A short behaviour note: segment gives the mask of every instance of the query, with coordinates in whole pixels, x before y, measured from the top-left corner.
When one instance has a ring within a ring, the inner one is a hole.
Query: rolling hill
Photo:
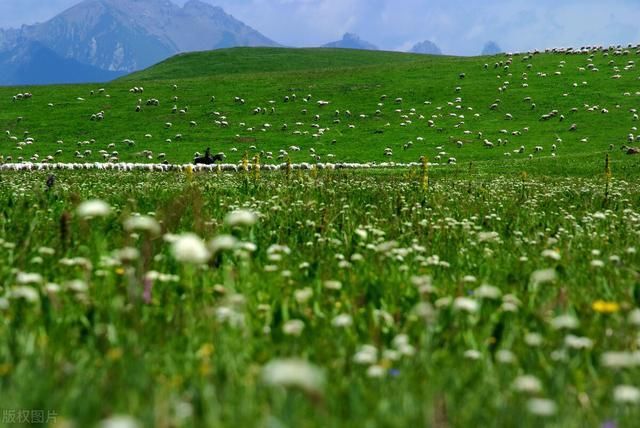
[[[455,162],[462,171],[467,164],[485,165],[495,171],[520,170],[535,166],[560,174],[575,170],[590,174],[603,169],[604,154],[609,153],[616,171],[638,171],[639,156],[627,156],[620,147],[637,145],[637,111],[640,95],[637,85],[639,74],[634,61],[638,58],[637,47],[580,53],[542,53],[470,58],[333,49],[240,48],[180,55],[143,71],[122,78],[104,86],[82,85],[0,88],[0,127],[2,131],[0,154],[5,158],[59,161],[94,162],[117,156],[119,160],[142,162],[189,162],[195,153],[207,147],[227,153],[228,161],[239,162],[243,155],[262,154],[261,162],[280,163],[289,155],[293,161],[416,161],[425,154],[432,162]],[[13,96],[29,90],[33,98],[14,101]],[[100,112],[104,120],[91,120]]]

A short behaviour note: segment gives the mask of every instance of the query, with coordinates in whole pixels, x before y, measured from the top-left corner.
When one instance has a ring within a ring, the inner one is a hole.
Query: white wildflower
[[[55,283],[48,283],[46,284],[45,284],[44,288],[47,293],[54,294],[58,293],[61,289],[60,285]]]
[[[39,295],[38,291],[34,288],[29,286],[14,286],[10,291],[10,297],[17,299],[23,299],[29,302],[37,302],[39,299]]]
[[[378,355],[378,351],[376,347],[371,345],[362,345],[353,357],[353,361],[358,364],[362,364],[369,365],[373,364],[377,361]]]
[[[640,389],[634,386],[630,385],[617,385],[614,390],[614,400],[619,403],[629,403],[631,404],[640,402]]]
[[[280,386],[294,388],[300,388],[308,393],[317,394],[321,394],[323,390],[325,382],[324,374],[321,369],[306,361],[297,359],[275,359],[266,364],[262,370],[262,378],[263,382],[269,385]]]
[[[448,296],[445,296],[438,299],[434,302],[435,307],[438,308],[443,308],[451,305],[453,301],[452,297]]]
[[[334,327],[346,328],[352,325],[353,321],[352,317],[348,314],[341,314],[333,318],[331,322]]]
[[[419,317],[424,319],[428,321],[434,318],[435,314],[435,311],[432,305],[428,302],[419,302],[414,307],[412,312]]]
[[[553,260],[558,262],[561,258],[560,252],[556,250],[546,249],[541,253],[542,257],[548,258]]]
[[[111,207],[105,202],[101,200],[91,200],[85,201],[80,204],[77,209],[77,214],[81,217],[86,219],[98,217],[104,217],[108,216],[111,212]]]
[[[237,226],[251,226],[255,224],[258,219],[257,215],[253,212],[248,210],[236,210],[227,214],[225,218],[225,223],[232,227]]]
[[[629,312],[627,320],[629,323],[635,326],[640,326],[640,308],[636,308]]]
[[[33,273],[19,272],[17,275],[16,280],[18,284],[37,284],[42,283],[43,279],[42,277],[43,276],[38,273]]]
[[[386,372],[384,367],[383,367],[379,365],[371,365],[367,370],[367,376],[371,378],[379,378],[384,376]]]
[[[458,297],[453,301],[453,306],[455,310],[463,311],[471,313],[477,312],[479,308],[479,305],[477,301],[473,299],[465,297]]]
[[[538,398],[531,398],[527,403],[527,408],[532,414],[540,416],[551,416],[555,414],[557,410],[557,406],[554,401],[548,399]]]
[[[65,285],[66,288],[75,292],[82,293],[87,291],[88,289],[88,285],[85,281],[78,279],[68,281]]]
[[[601,362],[603,366],[611,368],[622,368],[637,367],[640,363],[640,352],[609,351],[603,353],[601,357]]]
[[[200,264],[205,263],[210,258],[210,254],[202,240],[197,235],[190,233],[186,233],[179,236],[177,240],[172,245],[172,251],[175,259],[181,262]]]
[[[134,261],[138,259],[140,254],[136,248],[130,247],[127,247],[114,251],[114,258],[122,262],[129,262]]]
[[[500,234],[494,231],[487,231],[489,232],[484,231],[486,232],[478,232],[477,234],[477,238],[479,242],[498,242],[500,239]]]
[[[366,230],[359,228],[355,230],[355,234],[361,238],[362,240],[366,240],[368,236],[368,232]]]
[[[479,351],[472,349],[471,349],[464,352],[464,357],[471,360],[478,360],[480,359],[482,355]]]
[[[306,287],[304,288],[299,290],[295,290],[294,293],[294,297],[297,302],[303,304],[310,300],[313,295],[313,291],[310,287]]]
[[[539,393],[542,389],[542,384],[539,379],[532,375],[523,375],[517,377],[514,381],[512,385],[513,389],[520,392],[533,393]]]
[[[143,231],[148,232],[153,235],[159,235],[161,231],[160,225],[155,218],[145,215],[134,215],[125,220],[124,225],[124,229],[129,232],[136,231]]]
[[[212,253],[214,254],[218,252],[223,251],[233,250],[237,245],[238,241],[233,235],[220,235],[213,238],[209,243],[209,247]]]
[[[130,416],[124,415],[115,415],[107,419],[102,420],[98,426],[101,428],[137,428],[142,427],[137,420]]]
[[[496,360],[501,363],[504,364],[510,364],[515,362],[516,358],[514,354],[510,350],[502,349],[496,352]]]
[[[292,336],[300,336],[305,326],[304,322],[298,319],[293,319],[286,322],[283,326],[283,330],[284,334]]]
[[[566,346],[570,348],[577,349],[589,349],[593,347],[593,341],[586,337],[580,337],[573,335],[567,335],[564,341]]]
[[[342,284],[340,281],[334,280],[328,280],[324,282],[324,287],[331,290],[339,290],[342,288]]]
[[[532,284],[536,285],[546,283],[554,282],[557,278],[557,274],[555,269],[542,269],[534,271],[531,275],[530,280]]]
[[[432,284],[432,277],[429,275],[425,275],[421,276],[412,276],[411,279],[412,284],[417,287],[421,294],[427,294],[435,292],[435,289]]]
[[[474,296],[479,298],[490,299],[498,299],[501,295],[501,291],[497,287],[487,284],[483,284],[474,291]]]
[[[579,326],[579,322],[577,318],[568,314],[564,314],[566,315],[561,315],[552,319],[551,324],[553,328],[558,330],[563,329],[574,329]]]
[[[47,247],[40,247],[38,250],[39,254],[43,255],[44,256],[50,256],[55,254],[55,250],[53,248]]]
[[[401,355],[402,354],[398,351],[393,349],[388,349],[383,351],[383,359],[385,359],[391,361],[396,361],[400,359]]]
[[[530,346],[540,346],[543,342],[543,337],[539,333],[531,332],[532,333],[527,333],[524,338],[525,343]]]

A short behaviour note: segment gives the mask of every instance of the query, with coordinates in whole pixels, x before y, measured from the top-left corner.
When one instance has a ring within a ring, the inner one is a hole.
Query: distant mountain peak
[[[495,55],[503,52],[503,51],[499,45],[494,41],[488,41],[484,46],[481,53],[483,55]]]
[[[425,40],[416,44],[411,48],[409,52],[414,53],[424,54],[437,55],[442,55],[442,51],[440,49],[436,44],[429,40]]]
[[[211,5],[211,4],[204,2],[201,0],[188,0],[183,6],[183,8],[198,8],[215,9],[222,10],[220,7]]]
[[[342,39],[344,41],[361,41],[360,37],[357,34],[349,32],[345,32]]]
[[[346,32],[343,36],[341,40],[325,44],[323,47],[336,48],[356,49],[369,50],[378,50],[378,47],[368,42],[361,39],[358,35],[354,33]]]
[[[63,58],[41,43],[36,41],[27,41],[20,44],[13,49],[0,53],[0,85],[51,84],[95,82],[110,80],[120,76],[125,73],[107,71],[78,62],[72,59]]]
[[[223,9],[218,6],[214,6],[208,3],[204,2],[200,0],[188,0],[183,6],[183,10],[188,11],[193,11],[202,12],[210,14],[222,14],[227,15]]]
[[[189,0],[181,7],[169,0],[84,0],[44,23],[24,26],[20,30],[0,31],[0,52],[14,49],[27,42],[38,42],[64,59],[69,59],[104,70],[128,72],[144,68],[180,52],[199,51],[238,46],[279,46],[278,44],[228,14],[221,8],[200,0]],[[37,52],[31,47],[28,52]]]

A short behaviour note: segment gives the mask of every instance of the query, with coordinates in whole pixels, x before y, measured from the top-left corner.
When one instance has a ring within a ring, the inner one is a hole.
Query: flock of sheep
[[[316,163],[322,168],[343,168],[385,166],[411,166],[418,162],[392,162],[396,150],[411,150],[414,145],[427,143],[423,136],[381,147],[381,155],[389,160],[382,162],[350,163],[340,162],[333,153],[321,154],[314,143],[320,140],[330,142],[325,148],[337,145],[333,128],[355,129],[359,121],[372,117],[389,117],[389,111],[385,111],[388,95],[379,96],[376,110],[370,113],[354,113],[343,106],[329,107],[334,103],[325,99],[316,100],[312,93],[300,98],[293,92],[281,97],[282,104],[300,103],[299,118],[293,122],[275,125],[279,103],[273,100],[251,108],[249,117],[244,120],[232,119],[229,115],[217,110],[211,111],[207,127],[237,129],[236,137],[277,130],[300,140],[276,150],[260,150],[257,144],[239,144],[230,148],[230,152],[247,152],[260,157],[264,168],[277,169],[286,165],[290,152],[300,152],[305,145],[309,155],[309,162],[295,164],[295,168],[304,168]],[[501,100],[513,85],[506,78],[512,77],[511,69],[517,58],[526,64],[520,84],[525,89],[529,87],[530,79],[562,75],[566,62],[563,58],[553,73],[539,71],[533,75],[533,58],[541,52],[535,51],[524,54],[507,54],[492,65],[484,63],[483,72],[488,73],[493,69],[501,80],[496,92],[499,98],[489,105],[475,109],[464,102],[462,85],[454,88],[456,96],[450,101],[437,105],[428,100],[421,106],[407,106],[403,97],[392,97],[393,113],[400,121],[396,125],[388,121],[372,131],[378,135],[395,126],[433,128],[439,132],[441,142],[427,146],[429,150],[436,149],[430,159],[435,164],[454,164],[458,161],[451,152],[478,141],[487,150],[513,145],[509,142],[529,132],[532,127],[528,126],[517,129],[501,129],[497,138],[491,138],[479,129],[473,130],[467,122],[482,123],[480,118],[486,114],[501,115],[506,124],[515,121],[514,114],[503,109]],[[129,138],[107,144],[97,151],[95,147],[100,145],[92,138],[77,142],[74,157],[77,162],[69,164],[69,168],[98,168],[129,169],[144,168],[167,170],[173,168],[168,159],[169,146],[154,141],[152,133],[145,133],[146,147],[138,152],[139,162],[121,162],[118,147],[139,147],[141,143]],[[587,62],[578,68],[579,73],[596,73],[601,70],[593,63],[597,54],[603,57],[627,57],[640,55],[640,46],[593,47],[589,46],[578,49],[553,49],[546,52],[562,58],[567,55],[584,55]],[[28,157],[6,155],[1,158],[3,169],[33,169],[68,168],[58,160],[67,144],[59,139],[60,148],[49,154],[41,156],[37,151]],[[562,122],[579,111],[607,116],[615,106],[585,103],[563,112],[558,109],[537,113],[539,122],[555,121]],[[639,120],[637,108],[629,109],[630,127],[626,142],[619,147],[629,154],[640,153],[635,144],[640,142],[640,134],[635,123]],[[611,79],[619,79],[635,70],[635,60],[625,59],[620,66],[611,58],[608,64],[612,71]],[[6,129],[6,136],[19,152],[36,143],[36,139],[27,132],[19,136]],[[504,152],[505,157],[524,155],[531,157],[546,150],[540,143],[528,148],[522,143]],[[146,109],[159,109],[166,108],[159,98],[137,98],[132,107],[132,114],[139,113]],[[179,86],[171,85],[174,92],[169,111],[174,115],[188,117],[189,106],[179,107]],[[563,142],[562,138],[556,135],[548,149],[550,156],[556,156]],[[88,115],[88,121],[108,121],[108,115],[101,110]],[[14,103],[34,97],[30,91],[13,95]],[[146,92],[143,86],[132,86],[128,92],[136,97]],[[534,113],[538,108],[532,97],[527,96],[522,101],[529,104],[529,110]],[[566,131],[579,132],[580,124],[567,120]],[[247,125],[248,121],[256,122],[256,116],[272,117],[259,125]],[[222,164],[222,170],[237,170],[242,161],[234,164]],[[241,106],[248,102],[244,97],[234,96],[233,103]],[[163,143],[178,142],[184,138],[180,132]],[[102,95],[108,97],[104,88],[90,91],[90,96]],[[572,87],[588,86],[588,81],[574,82]],[[163,128],[171,131],[174,122],[165,121]],[[187,120],[190,128],[199,127],[197,120]],[[639,96],[640,91],[623,93],[624,97]],[[215,108],[217,101],[216,96],[211,96],[208,103]],[[459,82],[468,79],[467,73],[458,73]],[[216,155],[216,160],[223,160],[227,155],[221,152]],[[589,143],[589,136],[585,135],[579,141]],[[457,135],[443,135],[447,128]],[[198,152],[194,152],[194,159],[202,155]],[[616,146],[611,144],[607,147],[611,150]],[[86,101],[81,96],[76,101]],[[164,147],[156,153],[157,146]]]

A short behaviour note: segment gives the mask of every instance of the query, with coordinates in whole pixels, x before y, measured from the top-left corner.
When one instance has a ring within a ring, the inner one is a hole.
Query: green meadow
[[[543,53],[464,58],[321,49],[263,49],[259,48],[184,54],[109,84],[0,88],[0,147],[4,165],[0,173],[0,418],[5,426],[110,427],[400,427],[413,426],[634,427],[640,415],[640,188],[638,184],[640,156],[625,154],[636,142],[640,99],[635,49],[577,54]],[[217,167],[205,172],[185,166],[162,172],[81,169],[80,165],[111,162],[187,164],[207,147],[226,154],[225,163],[251,166],[232,173]],[[415,163],[411,167],[350,170],[317,166],[345,162],[368,164]],[[6,170],[8,163],[28,165],[19,171]],[[308,170],[288,167],[288,163],[308,163]],[[278,171],[267,171],[267,164],[284,165]],[[74,162],[73,170],[55,166]],[[28,91],[33,97],[13,100]]]
[[[237,163],[245,156],[261,155],[262,163],[281,163],[288,157],[294,162],[417,162],[422,155],[431,161],[486,162],[507,167],[531,156],[550,162],[557,160],[555,170],[602,163],[605,153],[611,150],[612,162],[629,162],[621,149],[638,124],[631,109],[638,109],[638,70],[630,63],[637,55],[617,55],[612,51],[576,55],[548,54],[463,58],[414,55],[398,53],[321,49],[242,48],[180,55],[151,68],[105,85],[76,85],[0,89],[0,127],[4,132],[0,155],[11,160],[61,162],[99,162],[103,161],[188,163],[207,147],[227,155],[226,162]],[[34,97],[14,102],[12,96],[27,91]],[[554,111],[558,114],[544,122],[539,118]],[[143,87],[143,93],[129,92],[133,87]],[[90,120],[103,111],[103,120]],[[158,100],[158,105],[146,105],[149,100]],[[556,159],[550,160],[554,143]]]

